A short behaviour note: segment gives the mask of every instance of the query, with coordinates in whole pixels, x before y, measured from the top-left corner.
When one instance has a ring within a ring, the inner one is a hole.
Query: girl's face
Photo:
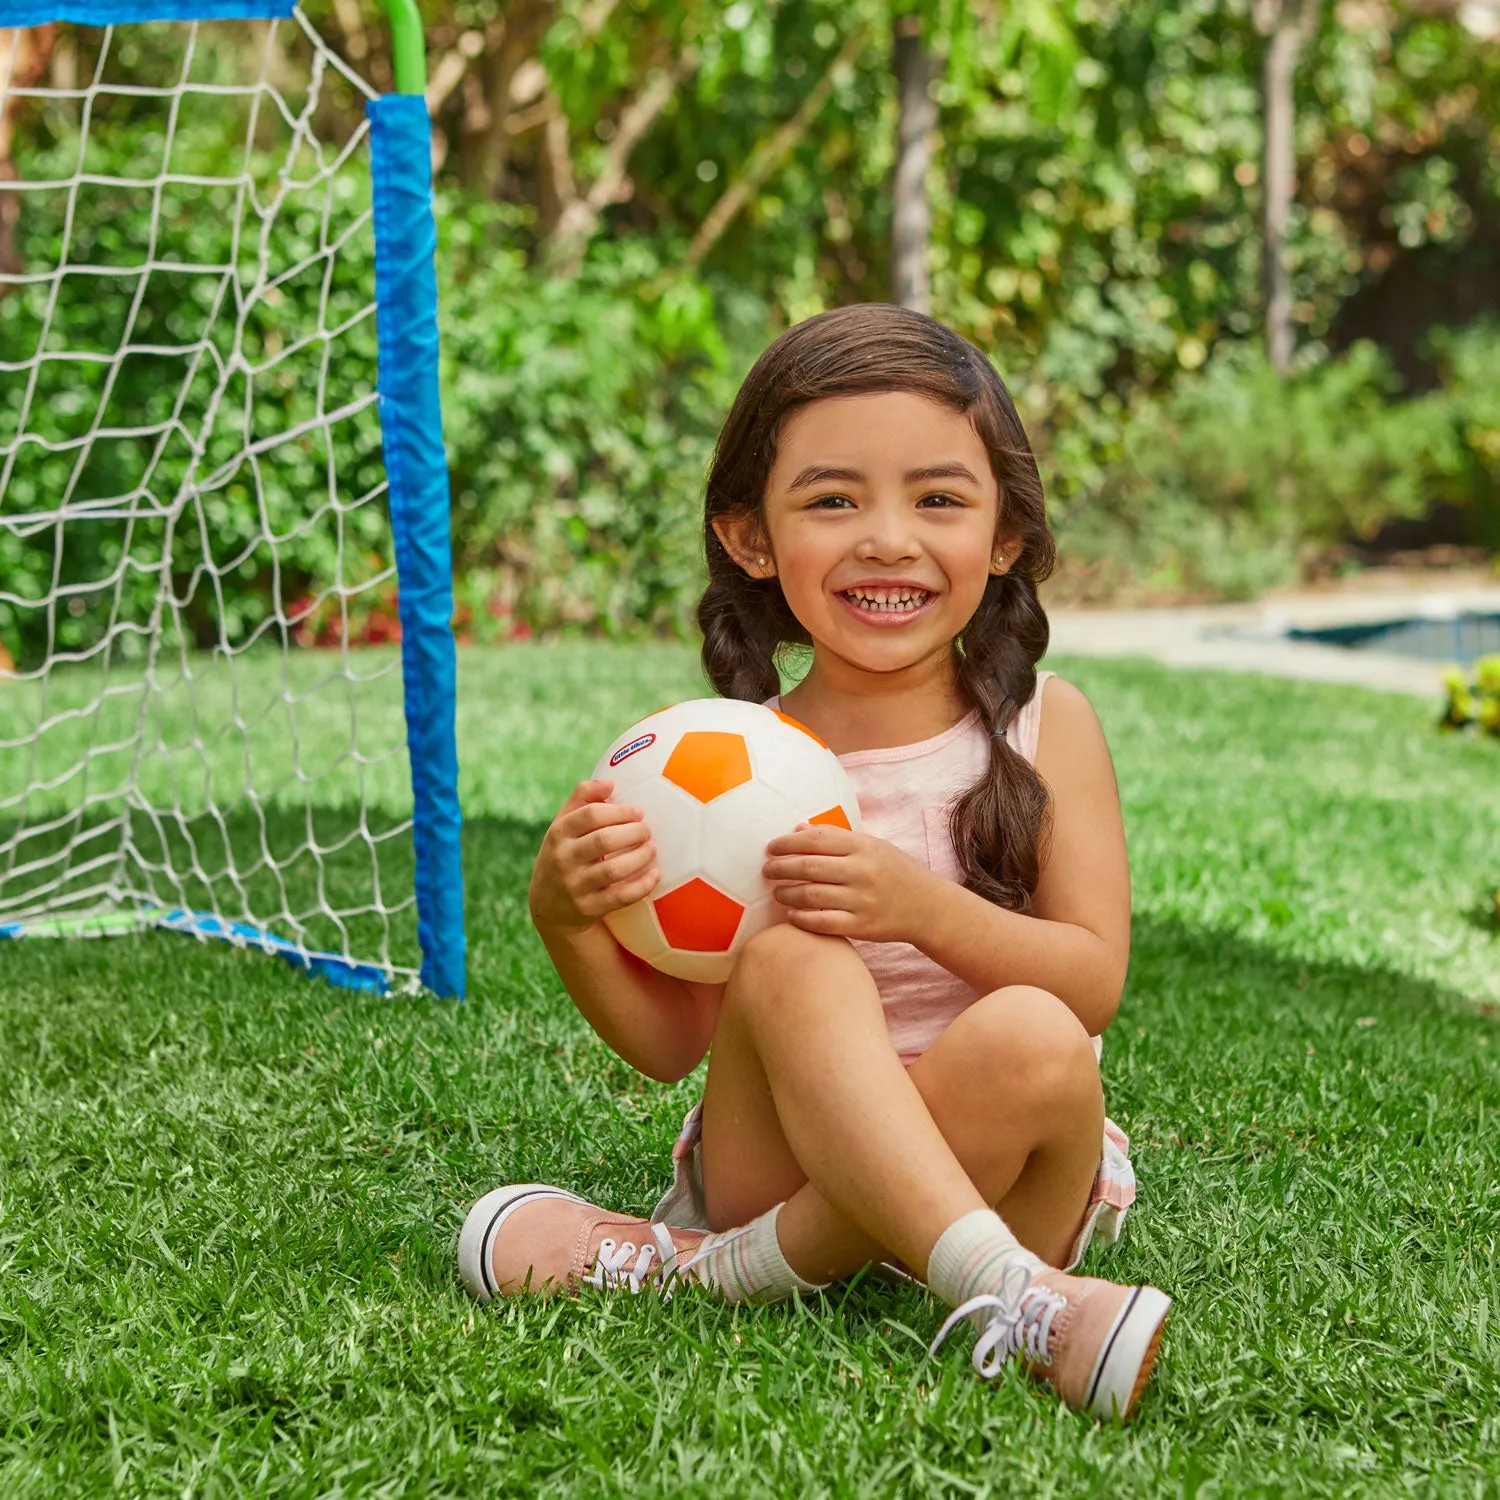
[[[769,545],[754,549],[749,528],[713,523],[731,554],[755,577],[778,576],[789,607],[819,648],[864,672],[889,673],[938,657],[946,664],[952,643],[976,612],[992,571],[1003,571],[1019,552],[1019,541],[996,540],[1001,497],[986,451],[965,415],[926,398],[898,391],[815,401],[784,423],[763,503]]]

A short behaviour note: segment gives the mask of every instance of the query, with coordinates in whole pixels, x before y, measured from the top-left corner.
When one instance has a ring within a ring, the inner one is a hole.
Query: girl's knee
[[[1097,1058],[1090,1035],[1072,1011],[1055,995],[1034,986],[1011,986],[983,997],[953,1024],[965,1026],[960,1047],[954,1049],[977,1078],[988,1078],[992,1087],[1000,1082],[1010,1094],[1020,1090],[1038,1101],[1093,1097],[1101,1088]]]
[[[725,1004],[741,1004],[768,998],[774,1002],[802,992],[813,969],[833,961],[841,961],[844,955],[856,957],[847,939],[809,932],[783,921],[754,934],[740,951],[726,985]]]

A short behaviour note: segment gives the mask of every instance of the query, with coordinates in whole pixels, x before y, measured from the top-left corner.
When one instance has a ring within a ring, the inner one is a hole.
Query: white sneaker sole
[[[1151,1373],[1163,1327],[1171,1306],[1171,1299],[1153,1286],[1133,1287],[1105,1341],[1089,1387],[1085,1409],[1100,1420],[1124,1421],[1130,1414]]]
[[[563,1189],[543,1184],[511,1184],[491,1191],[479,1199],[470,1210],[460,1233],[457,1255],[459,1270],[467,1290],[481,1302],[489,1302],[498,1291],[493,1274],[493,1248],[496,1236],[508,1217],[525,1204],[547,1198],[559,1198],[580,1204],[587,1201]]]

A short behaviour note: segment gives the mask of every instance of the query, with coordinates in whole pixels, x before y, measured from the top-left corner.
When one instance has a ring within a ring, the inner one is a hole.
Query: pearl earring
[[[757,561],[759,565],[764,566],[766,565],[767,559],[764,557],[759,557]]]

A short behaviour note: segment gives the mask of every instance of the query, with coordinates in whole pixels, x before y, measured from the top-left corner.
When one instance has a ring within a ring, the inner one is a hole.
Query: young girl
[[[1071,1275],[1095,1230],[1114,1240],[1135,1188],[1123,1134],[1103,1115],[1098,1038],[1115,1014],[1127,970],[1130,904],[1124,834],[1111,762],[1096,716],[1079,690],[1036,667],[1049,637],[1036,589],[1055,561],[1037,466],[1007,388],[978,349],[930,318],[891,306],[864,304],[819,315],[785,332],[757,361],[726,420],[707,482],[705,532],[710,582],[699,606],[705,672],[721,695],[777,706],[812,729],[838,754],[858,790],[865,832],[807,825],[768,844],[765,869],[788,916],[747,943],[726,985],[679,982],[628,957],[600,920],[655,888],[654,846],[639,809],[610,803],[610,781],[580,783],[550,826],[534,868],[529,909],[564,984],[592,1028],[625,1060],[656,1080],[679,1081],[708,1054],[707,1085],[674,1150],[675,1184],[649,1221],[606,1212],[558,1188],[513,1184],[485,1195],[470,1212],[458,1248],[465,1284],[480,1299],[546,1286],[663,1287],[689,1278],[731,1302],[788,1297],[893,1258],[954,1309],[933,1347],[965,1316],[978,1330],[972,1362],[987,1377],[1014,1355],[1071,1405],[1102,1417],[1127,1416],[1147,1382],[1170,1301],[1160,1291]],[[797,687],[779,699],[778,652],[811,645],[812,665]]]

